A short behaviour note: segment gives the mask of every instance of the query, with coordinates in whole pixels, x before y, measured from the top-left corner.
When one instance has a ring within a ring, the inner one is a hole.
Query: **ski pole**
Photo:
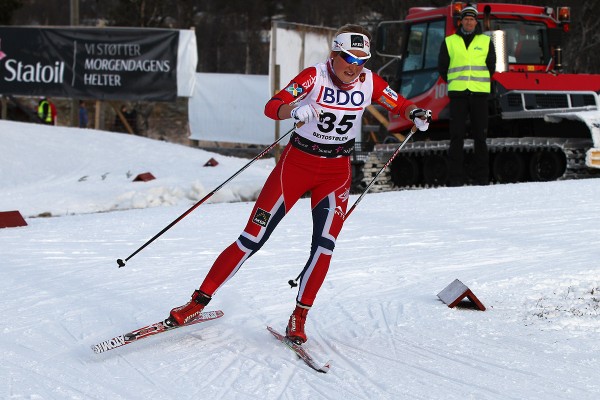
[[[377,173],[367,186],[363,192],[346,213],[344,218],[348,218],[350,214],[351,214],[358,204],[366,194],[382,172],[390,165],[393,160],[400,152],[404,146],[409,140],[416,131],[417,130],[416,125],[413,125],[408,135],[402,143],[394,152],[388,161],[384,165]]]
[[[297,127],[301,126],[302,123],[298,123],[286,133],[283,135],[257,155],[244,166],[229,178],[209,193],[187,210],[139,248],[125,259],[117,259],[118,268],[124,267],[127,261],[129,260],[163,234],[188,215],[199,206],[215,194],[215,193],[232,180],[256,161],[261,158],[273,148],[278,143],[287,136]]]

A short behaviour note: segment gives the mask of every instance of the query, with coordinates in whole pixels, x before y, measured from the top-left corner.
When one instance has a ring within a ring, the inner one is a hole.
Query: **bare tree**
[[[13,15],[17,10],[23,6],[22,0],[3,0],[0,4],[0,25],[10,25],[13,19]]]
[[[598,17],[600,10],[600,2],[578,2],[578,7],[572,9],[572,18],[571,27],[565,50],[565,63],[568,71],[576,73],[596,73],[600,72],[600,61],[598,55],[600,52],[600,20]]]
[[[193,0],[80,0],[80,22],[85,25],[96,25],[99,20],[104,20],[110,26],[145,27],[159,27],[183,29],[195,28],[199,53],[198,71],[230,73],[263,74],[268,73],[269,41],[268,35],[273,18],[291,22],[336,28],[346,23],[360,23],[374,33],[377,23],[382,20],[404,19],[410,7],[436,7],[449,5],[450,0],[371,0],[367,2],[360,0],[333,0],[325,1],[303,0]],[[572,21],[563,41],[563,60],[565,72],[588,73],[600,73],[600,19],[600,1],[546,0],[542,5],[554,7],[571,6]],[[64,11],[64,0],[1,0],[0,5],[0,16],[4,24],[65,26],[69,24],[69,13]],[[382,62],[375,56],[369,64],[375,70]],[[508,2],[523,4],[540,3],[530,0],[509,0]],[[507,0],[493,0],[489,2],[507,2]]]

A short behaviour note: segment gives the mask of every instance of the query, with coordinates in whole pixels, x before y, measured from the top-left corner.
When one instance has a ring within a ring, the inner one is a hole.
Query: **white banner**
[[[180,30],[179,34],[177,72],[177,97],[191,97],[193,93],[195,81],[195,77],[198,59],[197,45],[195,31],[191,30]]]
[[[190,138],[195,140],[267,145],[276,141],[276,122],[264,116],[264,106],[274,93],[281,89],[304,68],[326,60],[329,55],[335,29],[291,23],[277,22],[272,25],[269,76],[208,73],[196,73],[195,85],[192,96],[189,100],[189,112]],[[293,128],[292,119],[279,121],[279,137]],[[278,69],[279,75],[273,74]],[[282,143],[287,143],[287,137]]]
[[[271,33],[269,74],[270,78],[270,93],[274,93],[282,88],[301,71],[307,67],[326,61],[331,51],[331,45],[336,29],[299,24],[282,22],[273,22]],[[279,75],[274,74],[278,65]]]
[[[205,73],[197,73],[196,78],[196,84],[193,95],[189,100],[189,108],[188,113],[191,133],[190,138],[196,140],[268,145],[275,141],[275,121],[264,115],[264,106],[270,98],[268,91],[268,75],[252,75]],[[293,127],[291,119],[280,122],[282,135]],[[285,138],[281,143],[288,143]]]

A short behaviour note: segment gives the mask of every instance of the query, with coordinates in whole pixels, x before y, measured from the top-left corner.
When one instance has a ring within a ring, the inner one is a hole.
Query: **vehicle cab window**
[[[503,30],[506,34],[506,51],[509,64],[546,64],[549,60],[550,55],[544,51],[545,46],[543,44],[546,39],[546,28],[544,24],[527,21],[505,20],[492,20],[491,25],[491,30]]]
[[[400,69],[400,75],[401,82],[400,91],[401,95],[407,98],[411,98],[423,93],[432,88],[439,76],[437,68],[439,50],[445,36],[445,21],[441,20],[433,22],[414,24],[409,26],[408,41],[406,49]]]

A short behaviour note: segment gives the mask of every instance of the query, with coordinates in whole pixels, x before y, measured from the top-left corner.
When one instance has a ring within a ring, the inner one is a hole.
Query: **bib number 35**
[[[337,134],[342,135],[346,134],[353,126],[356,115],[345,115],[336,123],[337,118],[335,114],[327,112],[321,115],[319,121],[317,125],[320,131],[324,133],[328,133],[334,130]]]

